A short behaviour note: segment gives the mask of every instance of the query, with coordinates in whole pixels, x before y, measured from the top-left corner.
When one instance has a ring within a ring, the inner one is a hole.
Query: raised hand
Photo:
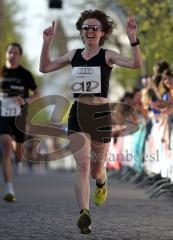
[[[51,42],[53,39],[54,38],[56,29],[55,28],[55,21],[53,21],[52,24],[53,25],[47,28],[43,31],[43,40],[47,42]]]
[[[136,21],[135,20],[133,16],[131,15],[129,15],[127,21],[126,29],[128,37],[130,41],[131,42],[136,41],[137,27]]]

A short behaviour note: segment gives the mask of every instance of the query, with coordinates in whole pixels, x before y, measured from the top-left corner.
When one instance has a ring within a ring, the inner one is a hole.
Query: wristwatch
[[[132,47],[135,46],[139,45],[140,43],[139,39],[137,37],[136,42],[130,42],[130,44]]]

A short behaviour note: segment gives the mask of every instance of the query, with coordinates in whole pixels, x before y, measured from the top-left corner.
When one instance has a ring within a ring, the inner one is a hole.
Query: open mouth
[[[87,35],[87,39],[88,38],[92,39],[96,37],[92,35]]]

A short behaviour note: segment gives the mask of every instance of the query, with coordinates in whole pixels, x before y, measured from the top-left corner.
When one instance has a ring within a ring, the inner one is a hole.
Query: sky
[[[60,9],[48,9],[48,0],[32,0],[28,1],[18,0],[17,1],[20,7],[20,11],[18,13],[16,17],[22,21],[23,25],[22,29],[18,29],[22,35],[24,40],[23,44],[24,50],[26,53],[33,66],[33,70],[39,74],[38,68],[40,52],[41,52],[42,40],[42,33],[44,29],[50,26],[53,20],[57,20],[59,18],[63,19],[63,23],[66,31],[68,35],[73,35],[78,33],[75,29],[75,23],[78,16],[79,16],[80,10],[74,7],[76,1],[79,2],[79,0],[63,0],[63,8],[59,10]],[[79,47],[79,43],[74,41],[69,43],[69,48],[75,47]]]
[[[46,21],[45,17],[47,17],[47,5],[45,0],[33,0],[27,1],[17,0],[18,3],[20,7],[20,11],[18,13],[18,18],[21,19],[23,26],[21,30],[20,28],[20,32],[23,37],[23,47],[25,52],[32,64],[33,68],[34,71],[38,72],[37,68],[38,62],[39,53],[41,49],[42,35],[42,30],[45,26]]]
[[[16,0],[19,5],[19,11],[17,14],[17,18],[22,21],[23,25],[22,29],[18,29],[23,36],[23,40],[24,40],[23,44],[24,50],[31,62],[33,66],[33,70],[39,74],[38,68],[40,52],[41,52],[42,40],[42,33],[44,29],[50,26],[53,20],[61,19],[63,25],[67,35],[70,36],[78,36],[79,32],[76,29],[75,24],[80,14],[82,9],[83,12],[84,8],[81,9],[75,5],[81,3],[86,1],[84,0],[62,0],[63,4],[62,9],[49,9],[48,4],[48,0]],[[71,40],[68,44],[69,49],[81,47],[83,46],[81,41]],[[115,18],[116,23],[119,20]],[[89,8],[93,8],[92,4]],[[120,23],[117,24],[121,27]]]
[[[32,71],[42,76],[42,75],[39,71],[39,60],[41,51],[42,43],[42,33],[44,29],[50,26],[53,20],[61,19],[65,30],[68,36],[76,36],[80,34],[76,29],[75,24],[80,14],[80,12],[84,10],[84,8],[75,7],[75,5],[81,3],[86,0],[63,0],[63,5],[62,9],[48,9],[48,0],[16,0],[20,7],[16,17],[23,23],[22,29],[18,29],[23,37],[23,46],[24,50],[28,57],[32,65]],[[65,70],[64,72],[60,70],[60,72],[53,73],[50,78],[46,76],[44,80],[44,85],[43,94],[54,93],[62,92],[63,85],[69,81],[69,75]],[[82,41],[71,40],[68,44],[68,49],[83,47]],[[114,86],[117,90],[117,85],[113,84],[111,88],[114,93]],[[121,87],[115,92],[120,92],[121,96]],[[91,6],[86,8],[93,8]],[[60,79],[60,81],[56,81]]]

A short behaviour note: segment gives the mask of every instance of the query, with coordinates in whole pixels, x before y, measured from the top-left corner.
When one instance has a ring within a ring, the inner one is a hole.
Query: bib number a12
[[[100,67],[74,67],[72,71],[72,83],[71,88],[74,94],[75,93],[100,93],[101,91],[101,78]]]

